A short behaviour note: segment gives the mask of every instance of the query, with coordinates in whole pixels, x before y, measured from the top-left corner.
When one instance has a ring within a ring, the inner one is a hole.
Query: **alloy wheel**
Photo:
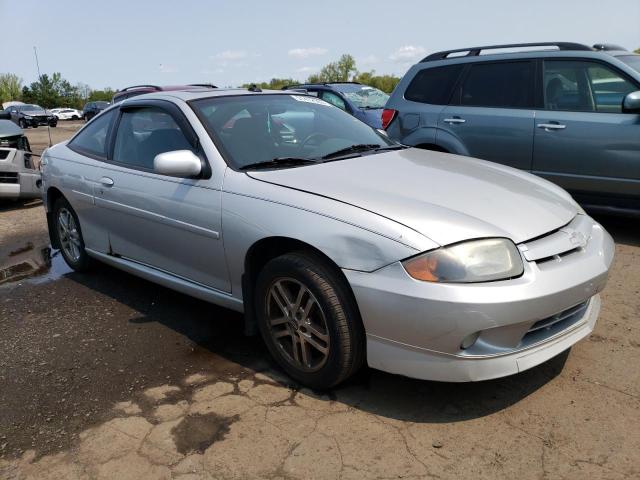
[[[68,258],[74,262],[78,262],[80,259],[82,251],[82,247],[77,224],[73,215],[68,209],[63,207],[58,212],[57,224],[59,237],[61,248]]]
[[[308,372],[313,372],[322,368],[328,360],[330,345],[329,332],[325,315],[319,302],[310,290],[300,282],[292,278],[279,278],[273,282],[268,292],[267,303],[267,313],[269,329],[272,338],[280,351],[288,361],[301,370]]]

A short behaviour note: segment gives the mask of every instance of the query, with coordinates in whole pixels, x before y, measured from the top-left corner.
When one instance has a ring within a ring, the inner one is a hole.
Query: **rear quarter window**
[[[445,66],[432,68],[426,68],[418,72],[409,85],[405,93],[405,99],[412,101],[437,105],[444,105],[448,104],[457,81],[464,67],[463,64]]]

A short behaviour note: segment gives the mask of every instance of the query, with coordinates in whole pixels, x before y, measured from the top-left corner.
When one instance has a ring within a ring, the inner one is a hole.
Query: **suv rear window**
[[[405,94],[405,99],[412,101],[437,105],[444,105],[448,104],[453,89],[464,66],[463,64],[452,65],[432,68],[427,68],[418,72],[407,88]]]
[[[466,106],[475,106],[499,108],[533,108],[534,104],[533,97],[534,66],[532,62],[523,61],[521,62],[479,63],[472,65],[462,87],[460,104]]]

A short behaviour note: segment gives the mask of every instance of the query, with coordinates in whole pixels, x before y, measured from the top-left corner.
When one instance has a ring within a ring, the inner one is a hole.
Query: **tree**
[[[354,76],[353,80],[358,82],[381,90],[387,93],[391,93],[400,80],[400,78],[393,75],[388,75],[376,76],[374,70],[367,72],[361,72]]]
[[[350,80],[353,76],[357,75],[356,62],[352,55],[347,54],[343,54],[338,61],[329,63],[322,68],[319,73],[310,75],[308,79],[308,83],[337,82],[345,82]]]
[[[635,52],[633,53],[640,54],[640,48],[639,48],[633,51]]]
[[[11,73],[0,74],[0,104],[9,101],[16,101],[21,99],[22,85],[22,79],[16,75]]]
[[[242,84],[242,88],[248,88],[254,85],[262,89],[268,89],[279,90],[288,85],[294,85],[299,83],[298,81],[291,78],[273,78],[268,82],[262,82],[253,84],[251,83]]]

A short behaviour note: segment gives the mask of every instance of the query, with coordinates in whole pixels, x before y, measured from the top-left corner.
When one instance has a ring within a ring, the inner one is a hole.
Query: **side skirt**
[[[92,257],[102,262],[124,271],[174,290],[217,305],[242,313],[244,309],[243,301],[234,297],[227,293],[212,289],[151,267],[125,258],[112,256],[89,249],[86,249],[87,253]]]

